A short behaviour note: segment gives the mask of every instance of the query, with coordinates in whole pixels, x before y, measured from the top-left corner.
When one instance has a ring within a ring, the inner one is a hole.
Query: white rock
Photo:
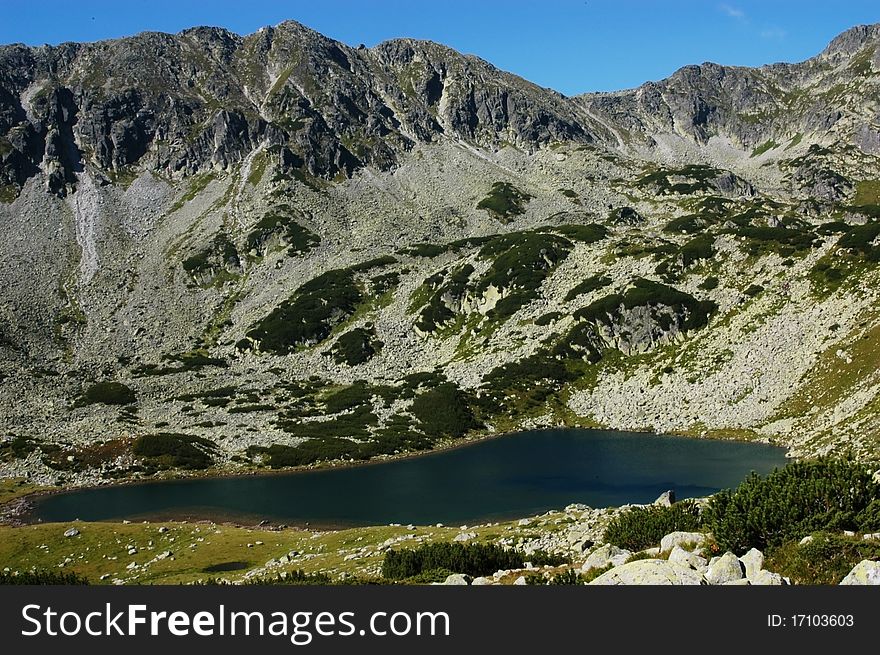
[[[658,559],[651,559],[647,560],[640,560],[618,566],[602,574],[589,584],[593,585],[697,585],[704,584],[703,577],[691,569],[682,565]]]
[[[80,534],[79,530],[75,528],[68,528],[63,534],[64,537],[72,537],[76,536]]]
[[[465,542],[473,539],[477,537],[477,534],[474,532],[464,532],[456,535],[453,539],[454,542]]]
[[[663,493],[654,501],[653,505],[668,507],[672,505],[675,501],[675,494],[674,490],[668,490]]]
[[[880,562],[867,560],[863,560],[856,565],[845,578],[841,581],[840,585],[880,585]]]
[[[606,544],[594,550],[587,558],[581,568],[581,572],[586,572],[596,568],[604,568],[610,564],[614,566],[619,566],[625,563],[628,558],[632,555],[631,551],[617,547],[611,544]]]
[[[812,542],[814,538],[812,535],[807,535],[800,540],[799,543],[800,546],[806,545]]]
[[[454,573],[448,576],[443,584],[446,585],[468,585],[470,577],[463,574]]]
[[[686,544],[693,544],[697,547],[702,546],[706,541],[706,534],[695,532],[685,532],[677,531],[666,535],[662,539],[660,545],[661,552],[669,552],[677,545],[682,547]]]
[[[753,548],[739,558],[744,567],[746,578],[752,579],[759,571],[763,569],[764,561],[764,555],[760,550]]]
[[[527,585],[525,576],[520,576],[513,582],[515,583],[512,584],[521,586],[523,585]]]
[[[762,569],[758,571],[748,579],[754,585],[771,586],[778,586],[787,584],[786,582],[780,574],[765,570]]]
[[[745,578],[740,579],[732,580],[722,583],[722,586],[747,586],[751,584],[749,580]]]
[[[744,566],[740,561],[733,553],[728,551],[722,556],[710,562],[708,569],[705,575],[706,580],[711,584],[718,585],[728,582],[744,578]]]
[[[491,585],[494,583],[488,577],[480,576],[473,579],[471,583],[472,586],[484,586]]]
[[[701,573],[705,572],[708,566],[708,561],[704,558],[696,554],[685,550],[677,544],[672,550],[668,558],[670,562],[691,568]]]
[[[172,551],[168,550],[167,550],[158,554],[156,557],[157,560],[161,560],[166,559],[172,557],[173,553]]]

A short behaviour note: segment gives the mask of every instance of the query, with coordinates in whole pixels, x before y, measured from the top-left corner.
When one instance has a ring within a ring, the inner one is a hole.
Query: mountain
[[[807,62],[742,68],[703,63],[633,90],[566,97],[436,43],[404,39],[354,49],[290,21],[243,37],[215,27],[56,47],[0,46],[0,413],[2,476],[75,484],[211,466],[235,471],[390,455],[517,428],[566,424],[757,439],[788,445],[794,454],[849,450],[860,457],[877,457],[880,330],[877,263],[880,259],[880,25],[852,28]]]

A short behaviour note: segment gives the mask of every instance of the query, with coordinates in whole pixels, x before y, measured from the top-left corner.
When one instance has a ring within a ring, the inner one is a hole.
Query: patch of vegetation
[[[716,289],[719,285],[719,277],[712,275],[705,278],[698,286],[701,290],[710,291]]]
[[[509,550],[493,544],[466,544],[451,542],[435,542],[421,545],[414,549],[390,550],[386,553],[382,566],[382,576],[387,579],[398,580],[408,579],[432,570],[443,569],[472,576],[490,575],[499,570],[523,568],[526,561],[530,561],[535,565],[559,565],[571,563],[567,557],[552,555],[538,551],[527,555],[521,551]]]
[[[758,157],[763,154],[772,149],[775,149],[781,145],[773,140],[769,140],[754,148],[750,156],[752,158]]]
[[[215,179],[215,173],[205,173],[193,176],[190,180],[188,190],[170,207],[170,213],[174,213],[183,207],[187,203],[191,201],[208,186],[209,183]]]
[[[203,349],[196,350],[163,356],[163,361],[179,364],[175,366],[162,366],[155,364],[145,364],[133,369],[133,374],[137,377],[166,375],[196,370],[208,366],[224,368],[228,367],[228,362],[221,358],[212,357]]]
[[[549,312],[539,317],[534,320],[534,324],[540,326],[545,326],[549,325],[553,322],[564,316],[563,312]]]
[[[706,325],[710,316],[718,306],[712,301],[699,301],[692,296],[673,287],[642,278],[636,278],[631,286],[622,294],[612,294],[596,301],[590,305],[575,312],[574,317],[578,320],[607,323],[609,318],[619,318],[622,307],[627,310],[642,306],[650,306],[655,308],[664,307],[672,308],[676,314],[683,318],[680,328],[685,331],[697,329]],[[662,326],[667,327],[671,325],[672,317],[662,316],[658,318]]]
[[[563,385],[576,379],[576,375],[567,368],[564,363],[546,351],[541,351],[521,360],[504,364],[493,369],[484,376],[476,400],[476,405],[485,416],[492,416],[502,412],[514,417],[544,405],[548,398],[560,391]]]
[[[417,396],[413,402],[410,410],[412,414],[419,422],[419,427],[428,437],[435,438],[450,437],[457,438],[465,435],[468,431],[481,427],[474,417],[470,407],[471,399],[454,384],[447,382]]]
[[[747,296],[754,297],[758,295],[764,291],[764,287],[760,285],[756,284],[751,284],[745,289],[743,293]]]
[[[880,180],[863,180],[855,182],[855,195],[853,199],[853,205],[860,206],[880,205]]]
[[[594,275],[584,280],[569,291],[563,301],[569,302],[579,296],[587,294],[609,285],[612,281],[609,277],[602,275]]]
[[[376,337],[375,329],[371,327],[359,327],[346,332],[338,338],[329,352],[336,363],[352,366],[365,363],[371,359],[381,348],[383,344]]]
[[[0,585],[51,585],[55,586],[60,585],[74,585],[81,586],[90,584],[87,578],[72,572],[59,572],[44,570],[18,572],[0,571]]]
[[[289,300],[283,302],[247,332],[247,337],[258,343],[263,350],[279,354],[286,354],[302,346],[314,345],[328,337],[335,326],[352,316],[363,300],[363,296],[355,280],[352,269],[333,269],[301,285]]]
[[[9,204],[13,202],[19,196],[19,189],[14,185],[9,184],[5,185],[0,185],[0,203]]]
[[[118,405],[128,405],[136,402],[136,396],[134,391],[123,383],[112,381],[96,383],[90,386],[74,404],[74,407],[80,407],[95,404]]]
[[[791,579],[795,584],[808,585],[837,585],[862,560],[880,560],[880,543],[872,540],[865,540],[860,536],[848,536],[838,533],[821,532],[813,535],[809,543],[801,544],[797,541],[790,541],[771,551],[768,555],[766,563],[767,568]]]
[[[239,270],[241,266],[237,249],[224,232],[219,232],[213,239],[209,246],[187,258],[182,263],[182,267],[193,279],[198,284],[204,286],[222,284],[237,277],[237,273],[232,273]]]
[[[277,240],[282,246],[286,246],[289,254],[304,254],[321,242],[319,237],[297,222],[294,218],[295,213],[293,209],[286,205],[282,205],[267,212],[247,235],[245,243],[248,252],[255,251],[259,257],[265,255],[273,240]]]
[[[869,532],[880,530],[880,486],[872,478],[872,474],[867,466],[848,459],[823,457],[812,460],[796,461],[763,477],[753,473],[734,490],[724,490],[713,496],[705,513],[706,524],[722,548],[741,554],[753,547],[762,550],[768,547],[776,547],[814,532],[848,530]]]
[[[794,225],[790,227],[775,227],[761,226],[757,227],[748,225],[734,229],[732,233],[746,240],[745,250],[749,255],[760,256],[773,252],[783,257],[789,257],[799,252],[808,250],[820,244],[813,232],[806,228]]]
[[[133,454],[146,460],[149,465],[158,469],[178,468],[192,470],[209,468],[213,463],[212,455],[216,450],[215,444],[209,440],[201,437],[176,433],[158,433],[153,435],[144,435],[137,438],[134,443],[132,449]]]
[[[495,182],[487,196],[477,204],[477,208],[485,210],[502,222],[509,222],[516,216],[525,213],[525,206],[532,197],[509,182]]]
[[[474,271],[474,266],[466,264],[449,271],[445,269],[429,277],[423,282],[422,289],[427,290],[428,297],[415,325],[420,331],[427,333],[435,332],[449,322],[455,319],[456,313],[449,305],[455,306],[460,302],[468,288],[470,277]],[[418,302],[417,297],[414,293],[413,305]]]
[[[652,188],[660,195],[688,195],[700,192],[710,192],[714,190],[711,181],[722,175],[723,171],[707,165],[695,164],[676,169],[665,169],[661,168],[647,173],[635,181],[635,186]]]
[[[677,531],[698,531],[703,526],[698,506],[692,501],[681,501],[666,507],[660,506],[638,507],[627,510],[616,515],[607,526],[604,536],[605,542],[633,551],[639,551],[646,548],[658,546],[665,535]]]

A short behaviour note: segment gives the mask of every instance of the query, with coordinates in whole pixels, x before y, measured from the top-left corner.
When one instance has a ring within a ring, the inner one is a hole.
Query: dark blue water
[[[525,516],[577,502],[597,507],[650,502],[666,489],[674,489],[678,498],[703,496],[739,483],[751,470],[763,474],[785,465],[784,450],[766,445],[592,430],[562,429],[524,432],[434,454],[372,465],[275,475],[199,479],[97,488],[44,497],[37,502],[31,519],[47,521],[165,518],[203,518],[257,521],[262,519],[301,525],[308,522],[313,526],[371,525],[394,522],[423,524],[460,523]]]

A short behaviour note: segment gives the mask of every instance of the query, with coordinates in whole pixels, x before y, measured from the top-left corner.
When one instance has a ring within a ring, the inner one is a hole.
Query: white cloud
[[[738,8],[732,6],[728,4],[719,4],[719,10],[728,16],[736,19],[741,20],[745,19],[745,12]]]

